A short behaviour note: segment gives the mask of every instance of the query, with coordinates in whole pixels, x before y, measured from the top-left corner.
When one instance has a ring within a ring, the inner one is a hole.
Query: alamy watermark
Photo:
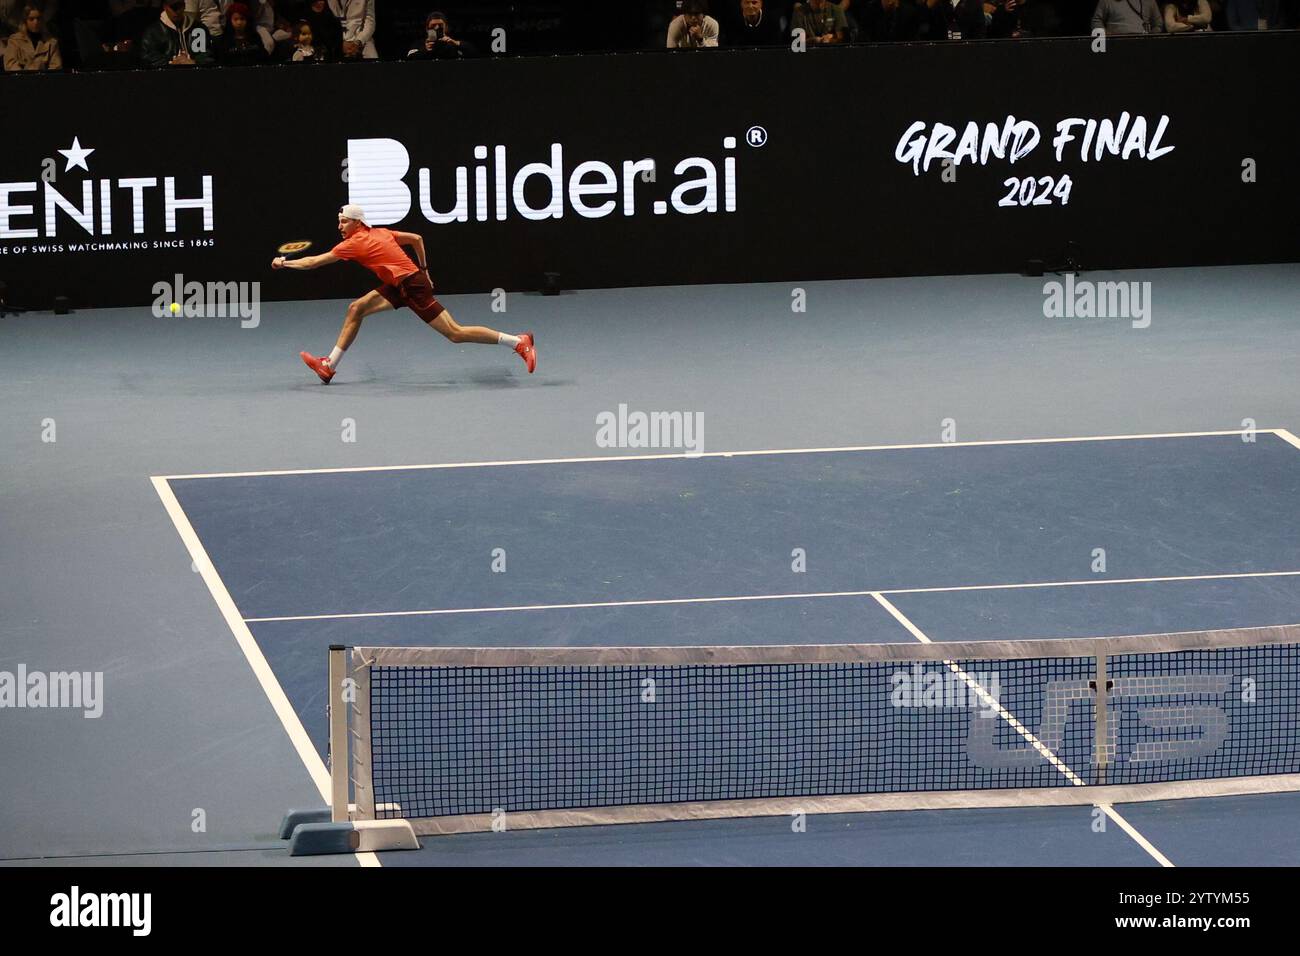
[[[151,310],[155,317],[220,318],[241,318],[241,328],[257,328],[260,323],[260,281],[201,282],[193,280],[187,282],[182,274],[176,274],[171,281],[161,281],[154,284],[151,292],[155,296]]]
[[[596,444],[603,448],[680,448],[697,455],[703,453],[703,413],[675,411],[630,411],[625,403],[620,403],[616,411],[602,411],[596,415]]]
[[[1129,319],[1133,328],[1144,329],[1151,325],[1151,282],[1097,282],[1076,279],[1074,273],[1067,273],[1064,282],[1052,280],[1045,283],[1043,289],[1044,298],[1043,315],[1048,318],[1090,318]]]
[[[15,672],[0,669],[0,708],[33,709],[51,708],[84,710],[83,716],[90,719],[99,718],[103,712],[103,672],[54,672],[28,671],[26,664],[19,664]]]
[[[981,717],[991,717],[997,714],[1001,687],[999,674],[994,671],[973,673],[950,668],[945,670],[926,669],[922,662],[914,662],[910,669],[893,671],[890,678],[892,686],[890,704],[897,708],[944,708],[977,709]]]
[[[133,936],[150,936],[151,924],[152,894],[148,892],[110,893],[83,892],[79,886],[73,885],[67,893],[55,893],[50,899],[51,911],[49,919],[50,925],[57,928],[108,927],[130,928]]]

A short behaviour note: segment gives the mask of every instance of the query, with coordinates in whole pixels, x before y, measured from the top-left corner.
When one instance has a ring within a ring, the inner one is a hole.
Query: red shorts
[[[445,309],[433,294],[433,286],[423,271],[413,273],[405,277],[396,285],[387,284],[380,286],[377,290],[396,310],[406,306],[427,323],[432,323]]]

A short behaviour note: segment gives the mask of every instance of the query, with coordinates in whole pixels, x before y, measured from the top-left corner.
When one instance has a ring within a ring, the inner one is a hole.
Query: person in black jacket
[[[789,41],[781,26],[778,10],[766,10],[764,0],[731,0],[732,8],[729,15],[720,15],[724,43],[728,47],[749,47],[781,45]]]
[[[226,8],[225,29],[217,42],[217,52],[219,63],[224,66],[256,65],[268,61],[268,55],[262,38],[251,22],[251,10],[245,3],[236,0]]]
[[[913,0],[871,0],[860,13],[862,32],[866,38],[873,42],[911,41],[916,39],[922,20],[921,14]],[[854,11],[859,10],[855,4]]]
[[[302,14],[302,18],[311,28],[313,46],[316,51],[316,59],[335,62],[341,57],[343,40],[342,28],[339,20],[331,11],[326,0],[312,0]],[[295,42],[298,31],[295,27]]]
[[[208,32],[198,20],[187,22],[184,0],[163,0],[162,13],[143,33],[139,46],[141,63],[150,68],[189,67],[214,64],[213,53],[214,45]]]
[[[950,0],[918,0],[918,8],[920,15],[920,22],[915,39],[925,41],[946,41],[949,37],[951,8]]]

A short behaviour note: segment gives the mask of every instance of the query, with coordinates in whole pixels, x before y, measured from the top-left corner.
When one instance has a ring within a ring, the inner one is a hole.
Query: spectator
[[[949,0],[922,0],[918,6],[919,20],[915,39],[923,41],[947,41],[949,34],[949,16],[952,6]]]
[[[227,20],[230,7],[237,2],[248,8],[248,17],[250,28],[261,34],[265,33],[264,39],[269,38],[275,29],[277,20],[277,12],[273,3],[268,0],[219,0],[220,14],[220,22],[224,25]],[[201,5],[215,0],[197,0]],[[211,27],[204,17],[205,26]]]
[[[21,18],[26,5],[18,0],[0,0],[0,38],[6,39],[14,33],[19,31],[23,26]]]
[[[287,51],[292,45],[292,21],[301,18],[296,4],[282,0],[251,0],[250,7],[253,11],[253,19],[257,32],[261,36],[269,57],[281,50]],[[283,6],[285,11],[295,13],[292,19],[280,10]]]
[[[984,4],[987,26],[986,37],[993,39],[1011,38],[1021,36],[1020,18],[1024,7],[1022,0],[985,0]]]
[[[1269,29],[1269,5],[1267,0],[1226,0],[1226,17],[1229,31],[1252,31]]]
[[[1068,34],[1065,24],[1065,9],[1075,0],[1019,0],[1019,27],[1020,35],[1040,36],[1059,36]],[[1087,32],[1084,27],[1081,32]]]
[[[325,62],[329,57],[325,48],[314,45],[314,36],[311,24],[305,20],[300,20],[295,28],[295,39],[291,61],[313,63]]]
[[[342,28],[341,59],[347,61],[354,61],[364,59],[377,59],[378,55],[373,38],[376,29],[375,16],[375,0],[329,0],[329,7],[340,22]]]
[[[982,0],[958,0],[954,8],[953,21],[960,39],[985,39],[988,34],[994,8],[991,3],[987,3]]]
[[[1207,0],[1172,0],[1165,4],[1163,11],[1165,31],[1171,34],[1208,31],[1213,14]]]
[[[226,23],[222,34],[216,42],[219,62],[223,65],[236,66],[256,65],[268,61],[268,52],[263,38],[252,24],[252,12],[246,4],[236,0],[226,7],[225,16]]]
[[[42,13],[43,26],[53,35],[53,22],[59,11],[59,0],[0,0],[0,39],[6,38],[13,34],[21,31],[25,28],[26,12],[30,7],[35,7]]]
[[[1163,33],[1163,23],[1155,0],[1099,0],[1092,19],[1092,30],[1102,29],[1109,36],[1118,35]]]
[[[916,39],[921,21],[920,12],[911,0],[872,0],[860,13],[865,21],[861,25],[869,40],[876,42],[911,41]]]
[[[806,41],[818,45],[832,45],[845,43],[848,38],[848,26],[846,16],[840,5],[824,0],[806,0],[806,2],[795,4],[792,28],[798,30],[803,30]]]
[[[237,3],[247,6],[250,28],[261,41],[268,57],[272,56],[280,44],[286,59],[292,42],[292,25],[288,19],[279,15],[271,0],[219,0],[224,18],[231,6]]]
[[[58,41],[45,30],[43,13],[39,7],[28,6],[25,11],[23,27],[9,36],[3,59],[5,72],[44,72],[61,70],[63,65]]]
[[[442,59],[461,59],[477,56],[478,50],[469,40],[456,40],[451,34],[449,22],[443,12],[435,11],[428,14],[425,21],[425,34],[407,54],[405,58],[413,60]]]
[[[987,39],[1022,36],[1019,22],[1024,0],[959,0],[954,10],[954,24],[960,32],[960,39]]]
[[[720,28],[718,22],[707,14],[707,10],[702,0],[685,0],[681,6],[681,13],[669,23],[666,46],[670,49],[694,49],[719,46]]]
[[[310,0],[300,19],[310,25],[316,57],[329,61],[337,60],[342,55],[343,36],[341,24],[330,8],[326,0]],[[290,43],[296,46],[298,27],[294,26]]]
[[[108,0],[75,0],[69,5],[72,9],[71,36],[77,50],[80,68],[87,69],[135,68],[135,43],[139,33],[122,31],[123,22],[112,14],[113,6]]]
[[[226,23],[225,12],[225,5],[221,4],[216,0],[186,0],[186,15],[189,20],[198,20],[214,40],[222,35]]]
[[[223,25],[227,22],[229,10],[236,3],[247,6],[249,29],[260,38],[269,59],[276,59],[278,54],[283,52],[283,59],[288,59],[288,51],[292,49],[294,24],[301,16],[297,5],[289,0],[218,0],[222,14]]]
[[[132,46],[137,46],[144,32],[158,20],[162,5],[162,0],[109,0],[109,7],[113,22],[112,35],[128,41],[136,41]]]
[[[141,62],[147,67],[187,66],[211,64],[213,44],[207,30],[196,20],[189,24],[185,23],[184,0],[164,0],[161,15],[144,32],[140,41]]]
[[[739,0],[731,16],[722,26],[723,30],[722,34],[728,46],[747,47],[781,45],[786,42],[786,34],[781,30],[780,18],[775,13],[769,14],[764,8],[764,0]]]

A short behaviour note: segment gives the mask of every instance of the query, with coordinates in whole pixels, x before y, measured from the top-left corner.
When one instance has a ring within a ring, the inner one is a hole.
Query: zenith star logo
[[[157,176],[92,179],[89,161],[96,148],[83,146],[75,135],[69,148],[56,150],[63,158],[62,170],[53,156],[42,163],[38,180],[0,182],[0,239],[58,238],[61,226],[69,236],[114,236],[114,230],[125,232],[123,220],[129,218],[131,233],[143,236],[151,213],[155,215],[161,206],[165,233],[177,233],[177,211],[194,210],[189,216],[201,216],[203,232],[214,230],[213,176],[202,174],[199,196],[177,196],[176,177],[164,176],[161,181],[161,202],[157,192],[160,182]],[[87,175],[69,177],[76,169]]]
[[[349,202],[364,207],[372,224],[385,225],[403,222],[416,203],[426,221],[437,224],[500,221],[516,215],[528,220],[560,219],[571,213],[590,220],[618,214],[628,218],[648,207],[654,215],[734,213],[737,207],[737,136],[721,138],[722,157],[690,156],[665,165],[650,157],[613,162],[591,159],[573,163],[561,142],[550,143],[548,155],[512,167],[506,145],[472,147],[473,164],[416,170],[415,189],[406,181],[413,165],[407,146],[393,138],[349,139],[347,145],[346,178],[349,188]],[[767,132],[753,126],[743,139],[746,146],[759,147],[767,143]]]

